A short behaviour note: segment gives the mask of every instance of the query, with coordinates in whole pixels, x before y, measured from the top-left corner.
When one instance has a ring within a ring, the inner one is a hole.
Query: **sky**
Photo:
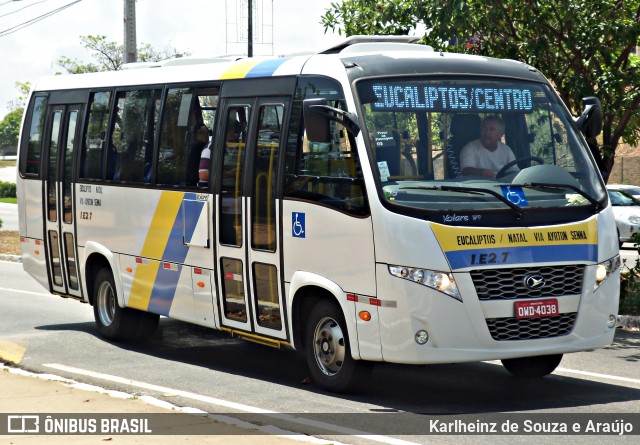
[[[106,35],[108,40],[123,44],[124,0],[0,0],[0,119],[6,116],[8,103],[17,98],[19,92],[15,86],[16,82],[35,82],[38,78],[64,71],[55,62],[63,56],[88,62],[92,60],[90,54],[80,43],[80,36],[93,35]],[[149,44],[157,50],[175,49],[179,52],[188,52],[195,56],[210,56],[246,53],[246,43],[238,44],[238,9],[241,2],[246,4],[246,0],[136,0],[136,35],[138,44]],[[254,0],[263,24],[253,32],[266,44],[254,44],[254,55],[279,55],[322,50],[342,40],[342,36],[330,31],[325,34],[319,19],[334,0]]]

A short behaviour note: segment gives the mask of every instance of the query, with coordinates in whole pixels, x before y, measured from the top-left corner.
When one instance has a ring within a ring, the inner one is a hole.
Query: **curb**
[[[0,254],[0,260],[3,261],[10,261],[15,262],[22,263],[22,257],[18,255],[12,255],[4,254]]]

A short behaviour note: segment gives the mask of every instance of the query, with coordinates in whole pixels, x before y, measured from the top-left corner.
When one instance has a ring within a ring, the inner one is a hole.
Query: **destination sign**
[[[598,257],[598,236],[596,218],[585,222],[563,225],[543,227],[495,228],[483,228],[452,226],[432,223],[431,227],[453,270],[476,266],[509,265],[555,261],[580,262],[584,261],[595,262]]]
[[[409,83],[403,82],[402,84],[394,83],[375,83],[371,85],[375,99],[372,104],[373,109],[377,111],[396,110],[419,110],[449,112],[462,111],[487,111],[491,112],[510,111],[533,111],[533,92],[531,88],[500,87],[477,87],[454,85],[445,86],[427,85],[423,83]]]

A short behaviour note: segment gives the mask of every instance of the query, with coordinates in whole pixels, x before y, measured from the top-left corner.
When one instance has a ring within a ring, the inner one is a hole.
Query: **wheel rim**
[[[344,362],[344,358],[346,353],[345,339],[340,325],[333,318],[325,317],[316,326],[313,339],[315,356],[316,362],[319,368],[325,375],[330,376],[336,375],[340,370]]]
[[[110,283],[104,282],[99,286],[97,303],[98,307],[98,312],[101,323],[105,326],[110,326],[113,321],[116,308],[115,307],[116,303],[114,291]]]

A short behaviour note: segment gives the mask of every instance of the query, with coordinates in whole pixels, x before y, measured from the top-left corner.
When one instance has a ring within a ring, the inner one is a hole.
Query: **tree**
[[[25,104],[31,87],[29,82],[23,83],[17,81],[15,85],[20,94],[17,99],[9,102],[8,106],[9,112],[0,122],[0,148],[5,147],[17,147],[21,122]]]
[[[124,47],[116,42],[108,41],[106,36],[99,35],[97,36],[87,35],[89,36],[80,36],[80,41],[83,47],[89,51],[94,60],[87,63],[64,56],[57,60],[57,64],[70,74],[120,70],[124,62]],[[176,49],[166,49],[162,51],[158,51],[149,45],[142,43],[137,50],[139,62],[151,62],[158,61],[174,57],[179,54]]]
[[[634,145],[640,140],[640,60],[634,53],[640,37],[640,0],[444,0],[436,1],[414,0],[344,0],[340,3],[332,3],[321,20],[326,30],[331,29],[350,35],[361,34],[388,34],[403,35],[423,26],[427,30],[422,41],[438,49],[520,60],[537,68],[548,77],[575,116],[581,111],[583,96],[598,96],[602,102],[604,118],[603,131],[599,141],[607,172],[612,170],[616,147],[622,142]]]
[[[0,148],[5,147],[17,147],[20,128],[23,113],[23,109],[22,108],[9,112],[0,122]]]

